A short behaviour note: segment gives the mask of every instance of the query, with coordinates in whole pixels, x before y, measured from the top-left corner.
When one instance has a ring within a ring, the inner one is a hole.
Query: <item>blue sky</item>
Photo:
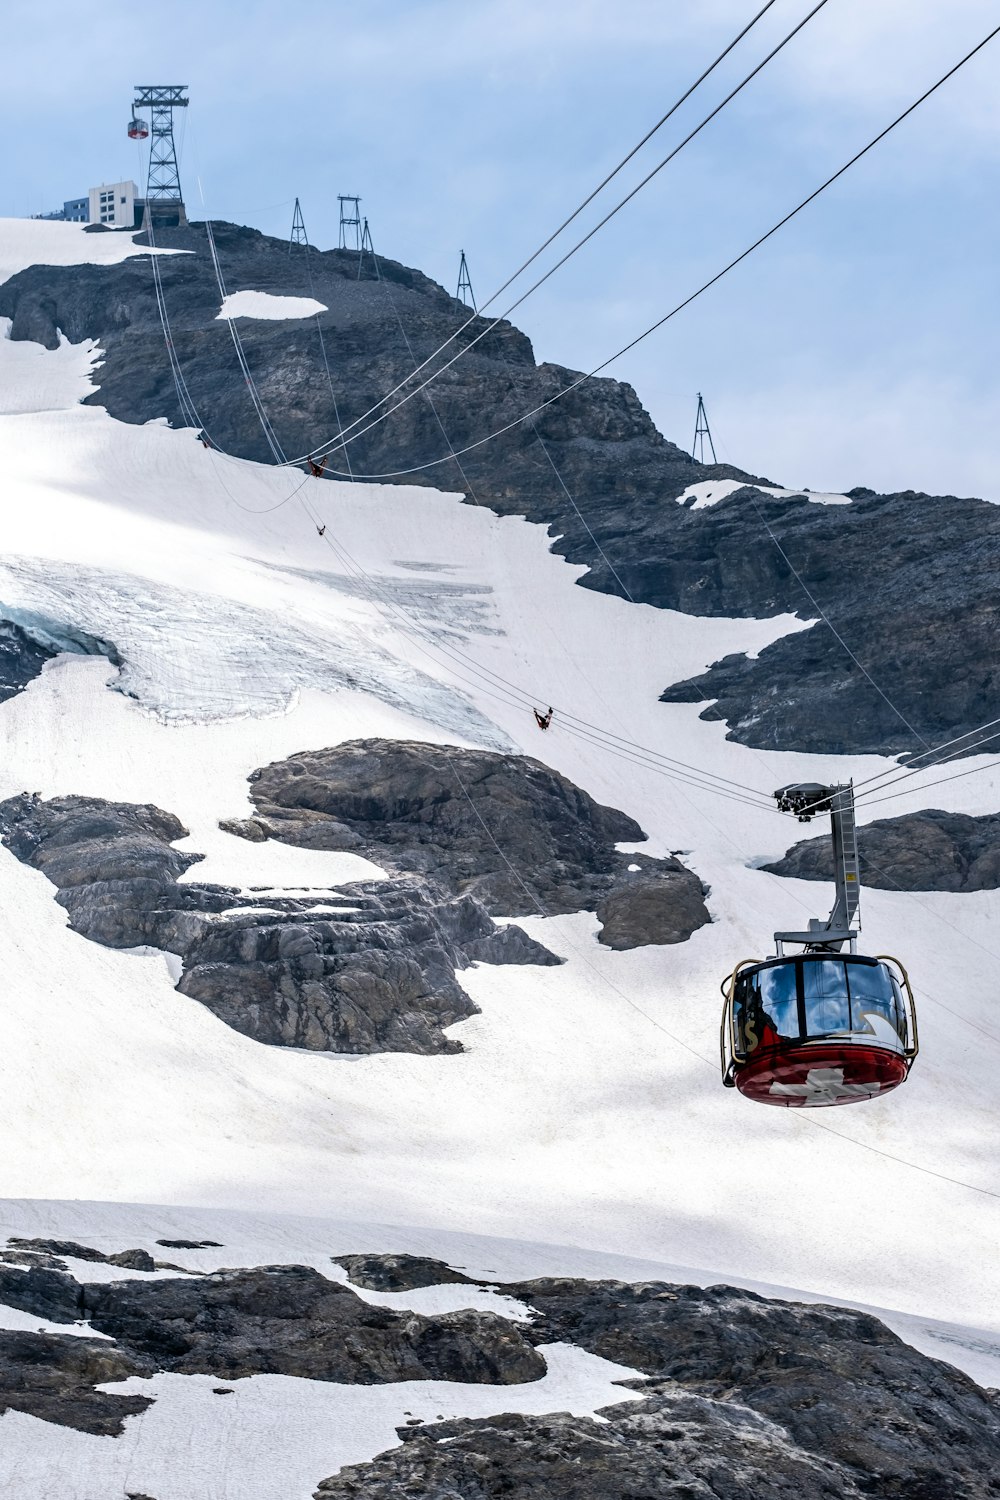
[[[175,0],[162,8],[7,1],[0,215],[38,213],[102,180],[137,175],[136,149],[125,136],[133,82],[188,82],[192,100],[183,132],[182,179],[191,214],[219,216],[286,236],[296,194],[315,244],[336,244],[338,192],[359,192],[379,252],[419,267],[454,289],[459,251],[466,248],[477,296],[486,297],[633,144],[759,6],[756,0],[416,0],[298,1]],[[836,489],[859,484],[1000,497],[1000,377],[997,356],[1000,140],[1000,38],[890,139],[747,264],[609,372],[632,382],[664,433],[689,446],[697,391],[703,391],[721,456],[784,483]],[[587,369],[633,337],[797,202],[1000,20],[996,0],[831,0],[803,32],[619,217],[515,314],[541,358]],[[778,0],[762,23],[618,180],[626,191],[810,8],[810,0]]]

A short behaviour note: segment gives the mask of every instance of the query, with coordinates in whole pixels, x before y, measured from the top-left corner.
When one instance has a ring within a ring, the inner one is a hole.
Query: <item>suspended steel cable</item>
[[[589,738],[591,743],[598,744],[611,740],[618,742],[619,747],[617,751],[607,746],[610,751],[633,764],[644,765],[693,787],[715,791],[719,794],[771,812],[778,812],[770,796],[697,767],[692,766],[646,747],[636,746],[630,740],[621,740],[596,726],[587,725],[585,721],[577,719],[575,733],[577,738]],[[434,654],[450,656],[471,670],[481,682],[484,673],[502,687],[522,696],[521,707],[533,706],[536,697],[481,666],[471,657],[457,648],[450,648],[439,641],[428,642],[428,637],[422,636]],[[321,528],[315,517],[310,516],[321,537],[343,557],[349,559],[359,577],[363,576],[372,586],[375,582],[350,555],[338,547],[332,536],[326,536],[326,525]],[[407,348],[412,356],[412,348],[405,328],[387,283],[382,276],[377,257],[372,246],[372,254],[378,278],[385,289]],[[225,297],[225,281],[216,249],[213,257],[220,294]],[[289,495],[267,510],[277,510],[297,495],[308,481],[307,475]],[[427,392],[427,399],[446,442],[451,442],[431,397]],[[409,627],[414,623],[392,604],[393,613]],[[262,423],[267,419],[263,404],[255,402],[255,408]],[[460,463],[459,470],[478,504],[478,499]],[[251,510],[237,502],[227,487],[227,492],[240,509]],[[594,738],[594,734],[602,736],[600,740]],[[501,700],[511,703],[509,697]],[[493,691],[492,696],[499,696]]]
[[[225,313],[227,293],[215,242],[211,220],[206,218],[205,224],[210,253],[222,302],[222,315],[226,320],[245,382],[266,440],[278,466],[284,465],[286,461],[283,449],[271,424],[255,381],[249,367],[241,337],[234,320]]]
[[[887,127],[866,146],[852,158],[823,184],[805,199],[795,209],[757,241],[746,251],[721,272],[690,298],[685,303],[681,304],[652,327],[626,348],[634,347],[636,343],[646,336],[656,328],[660,326],[677,312],[682,306],[686,306],[690,301],[694,300],[694,296],[699,295],[730,269],[737,264],[762,243],[773,234],[785,223],[786,223],[797,213],[829,186],[851,166],[871,149],[911,113],[946,81],[957,72],[960,67],[963,66],[996,35],[1000,28],[997,28],[973,49],[958,63],[951,69],[929,89],[904,111]],[[491,440],[489,439],[484,439],[461,450],[454,450],[450,444],[451,452],[447,455],[445,459],[434,462],[441,462],[453,457],[457,460],[460,456],[474,448],[481,446],[483,442]],[[421,469],[435,466],[432,464],[415,466],[408,471],[397,471],[397,473],[389,475],[381,475],[363,476],[372,478],[401,477],[406,473],[416,472]],[[550,405],[556,400],[560,399],[568,391],[564,391],[559,393],[541,406],[533,409],[528,415],[533,416],[539,411]],[[612,360],[607,360],[588,375],[582,377],[567,389],[572,389],[590,376],[606,366]],[[512,425],[518,425],[515,423],[511,423],[499,431],[508,431]],[[620,357],[616,354],[612,359]],[[889,705],[897,712],[893,705]],[[495,436],[500,435],[497,433],[492,435]],[[622,350],[619,355],[626,351]],[[655,754],[658,752],[650,752]]]
[[[994,29],[836,171],[752,243],[688,296],[621,348],[585,373],[579,376],[558,392],[494,431],[456,451],[455,456],[461,457],[480,448],[554,405],[636,347],[702,296],[757,250],[814,201],[902,123],[1000,33],[1000,25]],[[451,460],[452,455],[446,454],[439,458],[399,470],[360,474],[355,468],[355,477],[368,480],[380,480],[401,478],[436,467]],[[356,433],[349,441],[364,434]]]
[[[469,352],[546,282],[604,227],[717,116],[808,23],[829,1],[818,0],[813,8],[741,81],[707,116],[623,198],[530,287],[447,361],[429,374],[425,380],[359,432],[352,432],[405,385],[437,355],[432,354],[397,386],[366,412],[354,420],[337,438],[318,445],[310,452],[312,456],[345,447],[344,434],[354,434],[346,437],[346,442],[353,442],[384,421]],[[303,462],[309,454],[289,462]],[[447,343],[454,342],[457,332]]]
[[[880,785],[873,785],[858,798],[859,802],[882,800],[881,794],[914,776],[935,770],[966,754],[984,744],[988,744],[1000,737],[1000,731],[996,734],[987,736],[971,747],[956,749],[946,756],[940,756],[911,771],[904,771],[899,775],[885,781]],[[915,793],[922,790],[921,785],[912,789]],[[928,785],[938,784],[933,782]]]
[[[339,406],[329,361],[325,337],[319,311],[314,317],[320,349],[332,401],[335,421],[339,430],[343,427],[339,413]],[[312,248],[307,239],[304,249],[304,255],[309,292],[313,301],[317,301],[310,257]],[[349,477],[352,479],[350,455],[346,451],[344,455]]]
[[[495,678],[495,674],[480,668],[474,659],[452,649],[424,630],[379,588],[378,583],[324,526],[321,539],[368,592],[371,601],[380,614],[384,608],[394,617],[403,634],[439,668],[442,656],[456,658],[475,675],[471,678],[446,663],[450,674],[477,690],[522,712],[534,702],[532,698],[515,699],[482,678]],[[628,747],[609,745],[576,726],[566,726],[566,732],[608,754],[697,790],[707,791],[735,802],[784,817],[771,800],[762,794],[736,789],[737,785],[679,762],[672,763],[677,769],[653,762],[646,756],[631,752]],[[318,532],[320,527],[308,499],[302,499],[307,514]]]
[[[916,788],[911,791],[898,791],[886,796],[879,796],[865,799],[865,805],[869,807],[903,796],[922,794],[936,786],[942,785],[965,776],[979,773],[985,770],[1000,768],[1000,758],[988,765],[971,767],[966,770]]]
[[[829,618],[801,575],[789,558],[755,498],[753,487],[748,487],[752,505],[760,521],[777,550],[798,583],[837,641],[879,696],[916,739],[929,749],[927,742],[896,706],[873,677]]]
[[[712,73],[771,8],[776,0],[768,0],[761,8],[660,118],[588,195],[488,299],[473,310],[473,314],[401,382],[385,394],[375,406],[356,420],[360,422],[377,409],[379,404],[389,399],[432,360],[446,349],[523,274],[623,169]],[[342,428],[337,437],[344,433]]]
[[[874,790],[884,790],[885,786],[875,788],[879,781],[891,786],[898,781],[927,770],[963,755],[973,753],[980,745],[989,743],[1000,737],[1000,728],[971,745],[960,745],[962,741],[1000,724],[1000,718],[988,722],[909,758],[884,771],[855,784],[856,794],[865,786],[870,786]],[[939,756],[941,751],[955,745],[961,746],[946,757]],[[916,765],[921,760],[926,760],[926,765]]]

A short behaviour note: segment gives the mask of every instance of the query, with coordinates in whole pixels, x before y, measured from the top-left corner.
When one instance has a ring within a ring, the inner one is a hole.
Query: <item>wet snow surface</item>
[[[5,989],[0,1189],[7,1197],[105,1201],[7,1206],[5,1233],[105,1238],[111,1250],[169,1234],[224,1241],[220,1252],[159,1252],[188,1266],[324,1262],[336,1251],[411,1250],[467,1263],[487,1281],[511,1274],[653,1274],[774,1287],[883,1310],[902,1336],[996,1384],[1000,1327],[995,1077],[1000,1032],[991,985],[1000,895],[864,893],[865,946],[905,957],[921,1008],[922,1054],[908,1086],[884,1101],[813,1117],[747,1105],[717,1081],[718,982],[738,958],[767,951],[772,931],[826,910],[826,890],[750,868],[785,853],[797,824],[671,781],[569,733],[560,710],[765,792],[790,780],[864,778],[887,761],[757,752],[733,743],[694,705],[661,705],[659,692],[732,652],[755,652],[802,621],[691,619],[575,587],[581,571],[550,553],[544,527],[496,516],[429,489],[337,484],[223,458],[159,422],[131,428],[80,402],[99,352],[65,345],[52,352],[0,338],[0,456],[6,487],[0,602],[114,642],[123,661],[60,655],[1,709],[0,798],[24,791],[155,803],[179,816],[207,858],[196,877],[262,888],[261,902],[294,886],[328,904],[360,870],[356,857],[239,840],[218,830],[219,819],[247,817],[250,770],[298,751],[375,735],[525,751],[642,824],[652,856],[679,850],[709,888],[713,923],[673,948],[602,950],[590,913],[521,924],[567,963],[558,968],[471,968],[461,978],[482,1013],[461,1025],[462,1055],[335,1057],[269,1049],[240,1036],[177,991],[165,955],[106,950],[70,932],[47,880],[0,850],[0,967]],[[223,1400],[208,1377],[158,1376],[155,1403],[117,1439],[97,1438],[11,1412],[0,1422],[4,1495],[99,1500],[126,1490],[168,1500],[307,1496],[322,1476],[392,1445],[405,1411],[426,1416],[592,1409],[622,1397],[622,1372],[576,1350],[550,1351],[547,1380],[519,1388],[339,1388],[274,1376],[251,1377]],[[111,258],[133,253],[128,236],[81,235],[74,226],[1,224],[0,273],[34,262]],[[932,805],[973,814],[1000,811],[1000,774],[990,769],[923,792],[915,775],[894,812]],[[500,677],[557,714],[545,736]],[[302,504],[304,493],[328,530],[322,540]],[[337,1216],[340,1228],[279,1215]]]

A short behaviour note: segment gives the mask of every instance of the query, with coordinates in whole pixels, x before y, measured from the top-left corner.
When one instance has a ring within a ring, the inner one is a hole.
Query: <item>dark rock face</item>
[[[82,1286],[64,1270],[37,1264],[20,1267],[4,1264],[0,1268],[0,1305],[11,1307],[49,1321],[67,1323],[75,1322],[85,1317],[82,1307]]]
[[[138,1248],[108,1253],[75,1242],[49,1239],[11,1237],[7,1242],[14,1252],[47,1262],[65,1257],[119,1266],[124,1268],[152,1273],[156,1268],[156,1262],[148,1252]],[[0,1252],[0,1258],[6,1258],[8,1252]]]
[[[857,1500],[869,1493],[790,1442],[783,1430],[742,1409],[703,1401],[682,1393],[667,1392],[641,1403],[606,1408],[601,1423],[564,1413],[542,1416],[503,1415],[486,1419],[443,1422],[426,1427],[399,1430],[404,1444],[367,1464],[352,1466],[319,1485],[314,1500],[468,1500],[675,1500]]]
[[[352,1053],[390,1050],[429,1053],[461,1051],[460,1043],[443,1035],[445,1028],[476,1013],[476,1007],[456,979],[456,971],[473,962],[554,964],[558,960],[519,929],[498,929],[474,896],[451,897],[415,878],[347,885],[338,895],[348,909],[315,914],[312,899],[268,898],[266,909],[228,887],[177,883],[177,877],[200,857],[170,847],[187,832],[175,817],[157,808],[76,797],[43,800],[23,794],[0,804],[0,836],[17,857],[43,872],[56,884],[75,931],[111,947],[155,946],[181,956],[185,970],[178,987],[236,1029],[264,1043]]]
[[[405,1254],[355,1254],[337,1257],[337,1263],[346,1270],[352,1283],[366,1289],[384,1292],[393,1292],[444,1284],[474,1284],[469,1277],[438,1260]]]
[[[8,621],[0,620],[0,701],[4,701],[21,691],[27,684],[40,674],[46,662],[54,657],[55,651],[35,641],[19,626]]]
[[[148,1397],[105,1393],[93,1389],[97,1385],[152,1373],[147,1366],[106,1342],[71,1336],[0,1331],[0,1412],[20,1411],[52,1423],[103,1436],[119,1436],[124,1430],[124,1418],[144,1411],[151,1403]]]
[[[811,619],[817,614],[791,567],[918,734],[932,743],[969,730],[995,714],[1000,510],[981,501],[907,493],[882,496],[858,487],[849,506],[830,506],[743,490],[704,510],[675,504],[675,497],[699,480],[758,478],[728,465],[702,466],[660,435],[630,387],[608,379],[589,380],[530,422],[516,420],[572,383],[576,373],[551,364],[536,366],[529,340],[504,322],[433,383],[433,403],[456,449],[513,422],[511,431],[462,458],[467,483],[452,460],[402,479],[470,492],[496,511],[548,523],[563,556],[590,565],[583,585],[697,615],[768,616],[789,610]],[[341,250],[289,258],[286,243],[235,226],[218,225],[215,236],[229,287],[318,297],[329,309],[321,317],[340,415],[346,425],[375,404],[414,368],[395,317],[401,317],[419,362],[464,324],[468,311],[420,272],[383,260],[378,284],[371,263]],[[669,692],[668,701],[718,697],[734,738],[766,748],[897,752],[922,748],[822,624],[767,647],[754,662],[739,659]],[[93,336],[107,352],[93,399],[127,422],[180,416],[162,339],[148,262],[142,256],[113,267],[33,267],[0,286],[0,314],[13,317],[12,336],[55,346],[57,327],[74,341]],[[158,233],[158,244],[190,253],[161,258],[161,270],[176,348],[192,395],[215,440],[233,453],[271,461],[224,322],[216,322],[219,298],[201,227]],[[299,319],[283,322],[241,321],[241,333],[265,406],[287,454],[305,454],[338,429],[314,323]],[[447,449],[427,396],[420,394],[349,447],[354,472],[389,475],[441,457]],[[477,318],[440,360],[448,358],[488,325]],[[555,479],[539,436],[557,465],[576,506]]]
[[[702,1289],[654,1283],[639,1285],[548,1280],[511,1288],[542,1315],[532,1334],[545,1341],[563,1338],[604,1357],[631,1366],[710,1402],[736,1402],[786,1430],[799,1449],[839,1468],[868,1495],[963,1498],[1000,1496],[1000,1406],[962,1373],[916,1353],[869,1314],[835,1308],[770,1302],[753,1294],[725,1287]]]
[[[404,1380],[450,1380],[481,1384],[512,1384],[540,1379],[546,1364],[515,1324],[489,1313],[466,1311],[431,1318],[368,1305],[345,1286],[303,1266],[276,1266],[244,1271],[223,1271],[195,1279],[86,1284],[83,1300],[92,1325],[138,1358],[175,1373],[204,1373],[232,1379],[259,1373],[295,1375],[313,1379],[365,1384]]]
[[[155,1242],[161,1246],[173,1249],[223,1248],[220,1243],[212,1240],[201,1240],[197,1241],[186,1239],[159,1239]]]
[[[916,814],[875,821],[858,829],[859,856],[865,884],[876,888],[909,891],[945,891],[966,892],[1000,888],[1000,815],[972,816],[929,809]],[[761,867],[771,873],[802,879],[831,881],[834,873],[829,838],[815,838],[796,843],[780,861]]]
[[[616,851],[615,843],[646,838],[638,823],[615,809],[601,806],[560,774],[528,757],[402,741],[362,740],[324,751],[304,752],[255,772],[251,779],[258,817],[252,821],[256,832],[308,847],[350,848],[389,868],[430,879],[439,889],[458,896],[474,896],[493,916],[555,914],[603,908],[609,929],[600,938],[614,947],[683,941],[709,920],[701,882],[675,860],[644,860],[638,875],[626,868],[637,860]]]

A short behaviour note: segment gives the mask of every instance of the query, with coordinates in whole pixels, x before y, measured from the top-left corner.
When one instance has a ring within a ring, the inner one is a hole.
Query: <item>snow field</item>
[[[155,1494],[158,1500],[310,1500],[319,1481],[346,1465],[363,1462],[400,1443],[396,1429],[409,1421],[491,1416],[501,1412],[594,1414],[600,1407],[643,1398],[615,1382],[634,1378],[639,1373],[567,1345],[539,1346],[549,1368],[543,1379],[519,1385],[493,1386],[422,1380],[364,1387],[265,1374],[226,1382],[212,1376],[159,1374],[149,1381],[136,1378],[103,1386],[106,1391],[155,1397],[152,1407],[127,1421],[125,1434],[116,1438],[92,1436],[12,1411],[3,1420],[4,1443],[0,1453],[0,1479],[8,1495],[60,1496],[60,1500],[102,1500],[127,1492]]]

